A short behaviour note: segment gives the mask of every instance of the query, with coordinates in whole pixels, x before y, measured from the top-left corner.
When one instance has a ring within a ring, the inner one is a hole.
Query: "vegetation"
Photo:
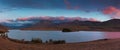
[[[67,28],[63,28],[62,32],[71,32],[73,31]]]
[[[18,43],[31,44],[39,43],[40,44],[62,44],[66,43],[65,40],[54,40],[50,39],[44,43],[40,38],[32,38],[32,40],[30,41],[25,41],[24,39],[20,40],[15,39],[7,38],[8,39],[11,41],[17,42]]]
[[[39,38],[32,38],[31,42],[34,43],[43,43],[41,39]]]
[[[0,31],[0,33],[5,33],[7,31]]]
[[[49,39],[49,41],[46,41],[46,43],[51,44],[62,44],[66,43],[65,40],[55,40]]]

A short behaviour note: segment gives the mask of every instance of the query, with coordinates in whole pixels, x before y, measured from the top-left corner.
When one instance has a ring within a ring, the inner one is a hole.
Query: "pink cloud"
[[[89,21],[100,21],[94,18],[89,18]]]
[[[64,4],[65,3],[67,9],[72,9],[77,10],[81,7],[79,6],[72,6],[72,4],[68,1],[70,0],[64,0]]]
[[[65,20],[65,17],[63,16],[58,17],[59,20]]]
[[[64,0],[64,3],[68,5],[71,3],[67,0]]]
[[[105,8],[103,11],[104,14],[109,15],[110,15],[111,18],[115,18],[120,19],[120,9],[119,9],[115,7],[112,6]]]
[[[16,20],[21,20],[22,21],[30,19],[28,18],[19,18]]]
[[[66,5],[67,10],[68,9],[71,9],[71,5],[69,1],[68,0],[64,0],[64,2]]]
[[[71,19],[76,20],[81,20],[83,18],[79,17],[74,17]]]
[[[94,18],[82,18],[78,16],[79,17],[71,17],[59,16],[55,17],[47,16],[41,16],[39,17],[30,17],[20,18],[16,19],[21,21],[32,20],[67,20],[72,21],[76,20],[83,21],[100,21]]]
[[[50,17],[48,16],[41,16],[40,19],[46,20],[50,20]]]
[[[104,15],[105,14],[111,14],[119,10],[115,7],[111,6],[106,8],[103,10]]]
[[[77,10],[81,7],[79,6],[75,6],[74,9]]]

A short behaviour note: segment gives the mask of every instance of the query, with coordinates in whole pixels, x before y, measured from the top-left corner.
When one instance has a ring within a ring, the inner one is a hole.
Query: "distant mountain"
[[[96,21],[84,21],[76,20],[72,21],[68,20],[40,20],[34,21],[36,20],[32,20],[25,22],[27,21],[21,21],[7,22],[9,23],[6,22],[0,23],[1,24],[9,28],[10,29],[15,29],[30,30],[61,30],[65,28],[66,28],[77,31],[82,30],[103,30],[101,31],[108,30],[120,30],[120,19],[113,19],[106,21],[102,22]]]
[[[27,22],[25,21],[15,21],[3,22],[0,23],[1,24],[9,28],[10,29],[19,29],[29,27],[37,23],[37,24],[42,23],[46,24],[45,23],[47,22],[50,23],[48,22],[57,23],[55,24],[59,23],[68,22],[68,20],[28,20]]]
[[[99,21],[93,18],[88,18],[74,17],[66,17],[62,16],[58,17],[44,16],[45,17],[40,16],[42,17],[30,17],[26,18],[28,17],[24,18],[18,18],[14,20],[8,20],[1,22],[0,23],[1,24],[9,28],[10,29],[17,29],[26,28],[33,27],[34,29],[34,25],[35,26],[39,28],[40,27],[44,27],[42,29],[47,26],[48,28],[48,26],[52,28],[54,27],[52,26],[56,27],[54,26],[59,27],[55,25],[57,24],[58,25],[72,22],[75,20],[81,21]],[[82,22],[85,24],[87,23]],[[90,25],[92,25],[91,23]],[[90,22],[88,22],[88,23],[89,23]],[[39,26],[39,25],[40,25],[41,26]]]
[[[59,23],[57,20],[57,24],[55,21],[46,20],[44,20],[42,21],[37,23],[27,28],[22,28],[25,30],[62,30],[64,28],[69,28],[73,30],[77,30],[81,29],[82,26],[96,26],[100,24],[100,22],[86,21],[77,21],[79,20],[71,21],[65,21],[67,22],[63,21],[59,21]]]
[[[13,22],[7,23],[9,22],[4,22],[0,23],[0,24],[5,26],[9,28],[10,29],[19,29],[28,27],[34,24],[35,23],[25,23]]]
[[[113,19],[106,21],[102,22],[94,21],[78,21],[78,20],[66,22],[60,22],[59,20],[59,23],[54,23],[53,21],[49,21],[49,20],[39,22],[31,26],[26,28],[21,28],[24,30],[61,30],[65,28],[67,28],[73,30],[79,30],[77,31],[82,30],[103,30],[101,31],[108,30],[120,30],[120,19]]]

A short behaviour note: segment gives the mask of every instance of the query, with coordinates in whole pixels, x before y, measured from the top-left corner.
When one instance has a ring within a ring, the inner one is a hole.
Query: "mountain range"
[[[46,20],[41,22],[37,22],[37,23],[31,26],[26,28],[21,28],[24,30],[61,30],[65,28],[70,29],[74,31],[86,30],[89,31],[120,31],[120,19],[113,19],[106,21],[102,22],[96,21],[80,21],[76,20],[67,22],[63,22],[55,23],[52,21]]]
[[[0,23],[3,25],[11,29],[15,29],[28,30],[61,30],[65,28],[69,29],[73,31],[78,31],[82,30],[86,31],[84,30],[91,31],[120,31],[120,19],[113,19],[106,21],[102,22],[98,21],[82,21],[76,20],[72,21],[62,20],[40,20],[36,22],[30,23],[26,23],[22,24],[24,23],[20,24],[22,23],[16,23],[18,24],[14,23],[15,24],[9,23]]]

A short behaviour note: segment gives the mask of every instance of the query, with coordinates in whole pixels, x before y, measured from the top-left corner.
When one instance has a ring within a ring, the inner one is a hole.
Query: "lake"
[[[29,41],[33,38],[38,38],[42,39],[43,42],[45,42],[45,41],[50,39],[57,40],[64,40],[68,43],[83,42],[93,41],[96,40],[108,38],[112,39],[113,37],[113,39],[116,38],[120,38],[120,32],[104,32],[90,31],[86,31],[72,32],[68,32],[54,31],[30,31],[26,30],[28,31],[22,30],[9,30],[8,35],[9,38],[21,40],[23,39],[27,41]]]

